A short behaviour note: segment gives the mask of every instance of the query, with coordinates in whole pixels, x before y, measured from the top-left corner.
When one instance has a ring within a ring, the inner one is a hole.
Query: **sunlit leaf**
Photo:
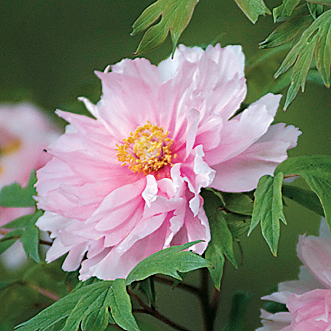
[[[313,21],[313,17],[312,17],[307,9],[307,6],[303,5],[295,9],[292,16],[286,20],[281,24],[262,42],[259,45],[260,48],[268,48],[277,47],[281,45],[285,44],[293,40],[295,41],[299,39],[304,31],[306,30]]]
[[[331,227],[331,156],[323,155],[317,155],[313,156],[302,156],[288,159],[282,163],[277,167],[275,171],[275,175],[282,173],[285,175],[293,174],[298,175],[304,178],[310,187],[318,196],[323,206],[325,217],[327,222]]]
[[[21,331],[44,331],[58,323],[63,326],[61,329],[52,329],[56,331],[60,330],[65,331],[77,331],[80,325],[84,322],[83,326],[88,327],[93,324],[97,323],[100,331],[104,330],[108,323],[109,314],[108,309],[110,305],[110,295],[112,291],[112,281],[101,281],[90,285],[84,286],[77,290],[73,291],[63,298],[41,312],[30,320],[19,325],[17,329]],[[95,321],[96,316],[100,318],[100,322]],[[63,320],[66,320],[65,324],[63,325]],[[93,329],[85,329],[89,331]]]
[[[271,14],[270,10],[268,8],[265,4],[263,0],[234,0],[237,4],[249,19],[254,23],[257,21],[259,16],[262,15]]]
[[[35,205],[35,201],[32,197],[36,195],[36,190],[34,186],[36,182],[35,172],[32,171],[30,178],[26,187],[22,188],[18,183],[14,183],[10,185],[3,187],[0,192],[0,206],[5,207],[30,207]]]
[[[277,22],[278,18],[281,17],[290,17],[293,11],[296,7],[299,4],[300,0],[283,0],[283,4],[273,9],[273,13],[274,21]]]
[[[117,279],[113,282],[112,289],[110,300],[111,312],[114,319],[116,323],[125,330],[134,331],[138,331],[140,330],[132,314],[132,310],[130,298],[126,290],[126,284],[124,279]]]
[[[285,110],[294,99],[300,87],[304,92],[305,83],[313,58],[314,53],[315,55],[317,68],[321,75],[326,86],[330,86],[331,45],[331,10],[328,10],[321,15],[303,32],[301,37],[288,54],[278,70],[275,74],[275,79],[293,66],[291,78],[291,84],[287,94],[284,109]]]
[[[283,174],[280,172],[274,177],[267,175],[260,178],[255,194],[255,199],[251,224],[248,235],[252,232],[255,227],[260,223],[263,236],[268,244],[273,255],[277,255],[278,244],[280,232],[280,220],[286,225],[286,221],[283,212],[282,194],[281,191],[283,179]]]
[[[198,255],[190,251],[183,251],[193,245],[198,243],[201,241],[195,241],[197,242],[188,243],[184,245],[174,246],[164,249],[149,256],[143,260],[131,271],[126,280],[126,284],[129,285],[135,281],[139,281],[147,278],[155,274],[161,274],[168,275],[176,279],[182,280],[179,272],[187,272],[202,268],[211,266],[210,262],[209,262]]]
[[[170,32],[173,45],[172,53],[174,53],[179,37],[188,24],[192,16],[194,9],[198,2],[198,0],[158,0],[148,7],[143,12],[133,25],[132,36],[147,29],[136,51],[136,54],[140,54],[159,46],[166,38],[169,32]],[[155,22],[159,19],[161,20],[157,23]]]

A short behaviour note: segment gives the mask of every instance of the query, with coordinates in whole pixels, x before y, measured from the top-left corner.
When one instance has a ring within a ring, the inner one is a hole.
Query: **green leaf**
[[[231,233],[233,238],[238,239],[238,237],[242,235],[248,231],[250,226],[251,221],[251,217],[241,214],[240,214],[229,213],[224,215],[225,218],[229,229]]]
[[[138,289],[146,296],[148,300],[151,304],[155,305],[155,289],[154,282],[152,277],[150,277],[148,278],[138,282]],[[180,282],[179,280],[178,282]]]
[[[215,286],[219,290],[223,272],[223,268],[225,260],[224,255],[230,260],[233,265],[237,268],[237,265],[233,249],[233,238],[226,221],[224,212],[220,209],[223,205],[223,201],[214,193],[212,189],[204,189],[201,194],[204,200],[204,208],[209,222],[211,233],[211,240],[205,254],[206,259],[212,263],[212,267],[208,267]]]
[[[280,230],[279,220],[282,220],[285,225],[286,223],[285,217],[283,213],[282,195],[281,191],[283,179],[283,173],[279,172],[275,177],[268,175],[261,177],[254,195],[255,195],[255,200],[253,210],[252,220],[248,235],[252,232],[252,231],[260,222],[263,236],[268,244],[273,255],[276,256],[277,252]]]
[[[310,13],[315,20],[319,15],[321,15],[323,12],[323,5],[312,3],[307,2],[309,3],[307,3]]]
[[[307,2],[317,4],[324,5],[330,7],[331,7],[331,0],[307,0]]]
[[[223,331],[244,331],[245,329],[246,315],[250,300],[252,296],[252,295],[247,293],[243,291],[238,291],[233,295],[232,300],[231,310],[229,316],[229,321],[225,328],[224,327]]]
[[[68,295],[42,311],[37,315],[31,319],[19,325],[17,329],[21,331],[39,331],[51,330],[51,327],[59,323],[61,326],[65,318],[66,322],[61,331],[77,331],[80,325],[84,322],[84,327],[89,327],[94,324],[99,326],[98,331],[103,331],[106,327],[105,318],[108,323],[108,308],[110,300],[110,295],[112,291],[112,281],[102,281],[82,287],[80,289],[72,291]],[[98,317],[102,318],[99,322],[95,320]],[[52,328],[54,331],[61,330]],[[84,330],[93,330],[87,328]]]
[[[168,275],[176,279],[182,279],[178,272],[183,272],[181,273],[192,271],[197,269],[211,266],[210,262],[207,261],[198,255],[190,251],[184,251],[184,250],[202,241],[193,242],[178,246],[174,246],[164,249],[149,256],[139,263],[136,266],[130,273],[126,279],[126,284],[129,285],[135,281],[139,281],[145,279],[154,274],[161,274]]]
[[[263,0],[235,0],[235,1],[240,8],[250,20],[255,24],[258,19],[259,15],[271,14],[270,10],[268,9]]]
[[[188,24],[192,16],[194,9],[198,2],[198,0],[158,0],[143,11],[143,12],[133,25],[132,36],[147,29],[136,51],[136,54],[140,54],[159,46],[166,38],[170,30],[170,32],[173,45],[172,53],[174,53],[179,37]],[[154,25],[153,24],[161,17],[160,21]]]
[[[292,158],[287,159],[276,168],[275,174],[283,173],[285,175],[293,174],[298,175],[304,178],[310,187],[318,196],[323,206],[325,216],[326,220],[331,228],[331,156],[321,155],[316,155],[314,156],[303,156]]]
[[[10,239],[14,238],[19,239],[19,238],[21,235],[23,231],[21,230],[23,229],[16,229],[12,231],[7,233],[4,235],[3,236],[0,240],[1,241],[5,240],[6,239]]]
[[[322,77],[325,85],[329,88],[330,84],[331,48],[331,10],[328,10],[321,15],[302,33],[301,37],[285,58],[275,75],[275,79],[288,70],[292,65],[291,85],[288,91],[285,103],[284,110],[288,109],[287,108],[294,99],[300,87],[304,92],[305,83],[314,55],[316,59],[316,66]]]
[[[39,247],[39,229],[35,225],[36,221],[42,216],[43,212],[39,210],[36,213],[32,214],[25,215],[12,221],[4,226],[4,228],[15,228],[17,229],[5,234],[7,235],[1,239],[8,238],[13,236],[17,236],[19,237],[25,251],[27,258],[31,257],[35,261],[38,263],[40,262]]]
[[[313,21],[313,19],[305,5],[297,7],[291,17],[281,24],[262,42],[259,45],[260,48],[270,48],[277,47],[281,45],[285,44],[293,40],[297,41],[301,37],[302,33],[306,30]]]
[[[300,0],[283,0],[283,4],[273,9],[273,12],[274,22],[277,22],[280,17],[290,17],[293,11],[296,7],[299,4]]]
[[[249,197],[247,194],[239,193],[223,193],[223,199],[225,203],[225,209],[233,213],[234,213],[251,216],[252,215],[253,207],[253,202]]]
[[[18,239],[8,239],[4,240],[1,240],[0,243],[0,256],[3,253],[14,244],[17,240]]]
[[[24,189],[18,183],[14,183],[3,187],[0,192],[0,206],[5,207],[30,207],[35,206],[35,200],[32,198],[37,194],[34,185],[36,182],[35,171],[32,171],[27,185]]]
[[[35,226],[31,226],[26,229],[22,234],[20,240],[23,245],[24,250],[28,258],[31,257],[35,262],[39,263],[41,260],[40,261],[39,248],[39,229]]]
[[[283,196],[296,202],[319,215],[324,217],[324,213],[323,208],[320,201],[318,197],[313,191],[290,185],[286,184],[283,184],[282,190]]]
[[[140,330],[137,324],[133,315],[132,314],[132,310],[130,298],[126,290],[126,284],[124,279],[117,279],[113,282],[111,295],[110,299],[111,305],[111,312],[114,319],[117,324],[121,327],[126,330],[133,331],[138,331]]]

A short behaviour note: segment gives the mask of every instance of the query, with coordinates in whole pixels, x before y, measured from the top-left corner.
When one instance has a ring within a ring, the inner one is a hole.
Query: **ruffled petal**
[[[331,288],[331,242],[329,239],[325,239],[314,237],[309,237],[299,236],[299,241],[297,247],[297,253],[299,258],[305,265],[311,274],[313,274],[317,280],[318,280],[327,288]]]

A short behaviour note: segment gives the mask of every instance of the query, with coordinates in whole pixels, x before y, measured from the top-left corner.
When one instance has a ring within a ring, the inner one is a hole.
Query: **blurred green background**
[[[85,96],[96,102],[100,93],[100,86],[93,70],[102,70],[109,64],[113,64],[124,58],[134,58],[133,54],[142,36],[130,37],[132,23],[153,0],[118,0],[0,0],[0,102],[16,102],[22,100],[29,100],[39,105],[52,116],[56,108],[79,112],[84,111],[82,106],[76,101],[78,96]],[[295,252],[298,234],[317,234],[319,223],[319,217],[292,203],[288,203],[285,211],[288,222],[288,226],[282,226],[278,258],[272,257],[257,228],[250,238],[242,237],[242,246],[244,253],[243,263],[237,271],[231,265],[227,265],[223,283],[217,321],[215,330],[219,330],[226,322],[230,307],[232,292],[239,290],[245,290],[253,295],[247,316],[247,330],[253,330],[259,326],[259,310],[262,304],[259,298],[271,291],[278,282],[296,278],[300,263]],[[272,17],[261,17],[255,26],[244,15],[232,0],[202,0],[197,6],[191,22],[180,39],[180,43],[191,45],[208,43],[218,38],[222,46],[230,44],[242,44],[248,62],[262,50],[258,50],[258,43],[264,40],[274,27]],[[300,128],[304,134],[300,135],[298,148],[290,151],[290,155],[330,154],[331,92],[323,86],[308,82],[304,94],[300,93],[285,114],[280,110],[275,121],[284,121]],[[189,294],[184,293],[177,289],[172,290],[162,285],[157,287],[159,295],[157,304],[162,312],[193,331],[201,330],[199,307],[198,301]],[[249,75],[249,100],[254,100],[260,97],[258,87],[265,85],[264,80],[271,77],[282,59],[276,59],[267,70],[255,72],[255,76]],[[144,55],[154,64],[170,55],[171,44],[169,38],[161,47]],[[187,278],[187,282],[197,283],[198,274],[192,274]],[[169,328],[157,323],[150,330],[170,330]],[[280,1],[265,1],[270,9],[280,3]]]

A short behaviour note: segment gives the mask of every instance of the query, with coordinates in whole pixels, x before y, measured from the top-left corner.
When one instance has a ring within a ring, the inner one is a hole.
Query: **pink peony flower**
[[[279,291],[268,296],[263,297],[264,300],[269,300],[286,304],[289,311],[271,314],[263,310],[261,315],[263,327],[257,329],[260,331],[331,331],[331,241],[329,229],[325,221],[326,220],[322,220],[320,232],[320,237],[311,237],[299,236],[299,241],[297,247],[298,258],[305,264],[300,270],[298,281],[290,281],[279,284]]]
[[[56,139],[59,135],[42,112],[35,107],[29,104],[21,104],[17,105],[2,105],[0,108],[0,189],[4,186],[17,182],[23,186],[26,186],[32,169],[38,169],[46,164],[51,157],[42,150]],[[15,269],[21,265],[26,259],[22,246],[18,241],[9,249],[1,255],[1,260],[8,269]],[[0,227],[19,217],[34,212],[34,207],[26,208],[6,208],[0,207]]]
[[[54,242],[47,255],[47,260],[51,261],[69,252],[62,269],[69,271],[77,269],[81,264],[80,279],[85,280],[93,276],[103,279],[125,278],[136,264],[151,254],[169,246],[197,240],[205,241],[194,246],[193,250],[199,254],[204,251],[210,239],[209,224],[203,209],[203,201],[199,194],[202,188],[210,186],[223,191],[235,192],[253,190],[262,175],[273,173],[275,167],[287,157],[286,150],[295,146],[299,132],[295,127],[278,124],[271,127],[281,96],[268,94],[240,114],[231,119],[245,97],[244,56],[240,46],[229,46],[223,49],[218,45],[205,49],[179,46],[174,56],[160,63],[158,67],[151,65],[147,59],[124,60],[112,67],[112,72],[96,72],[103,85],[103,95],[97,105],[91,104],[87,99],[81,98],[95,119],[60,111],[56,113],[70,123],[64,135],[47,150],[54,157],[44,168],[38,171],[38,206],[46,211],[36,224],[43,230],[51,231]]]
[[[29,104],[21,104],[19,105],[2,105],[0,108],[0,188],[16,182],[24,186],[27,184],[32,169],[38,169],[46,164],[50,157],[47,153],[43,152],[43,149],[56,139],[58,135],[48,120],[41,111]],[[34,208],[4,208],[0,207],[0,227],[14,219],[34,211]]]

